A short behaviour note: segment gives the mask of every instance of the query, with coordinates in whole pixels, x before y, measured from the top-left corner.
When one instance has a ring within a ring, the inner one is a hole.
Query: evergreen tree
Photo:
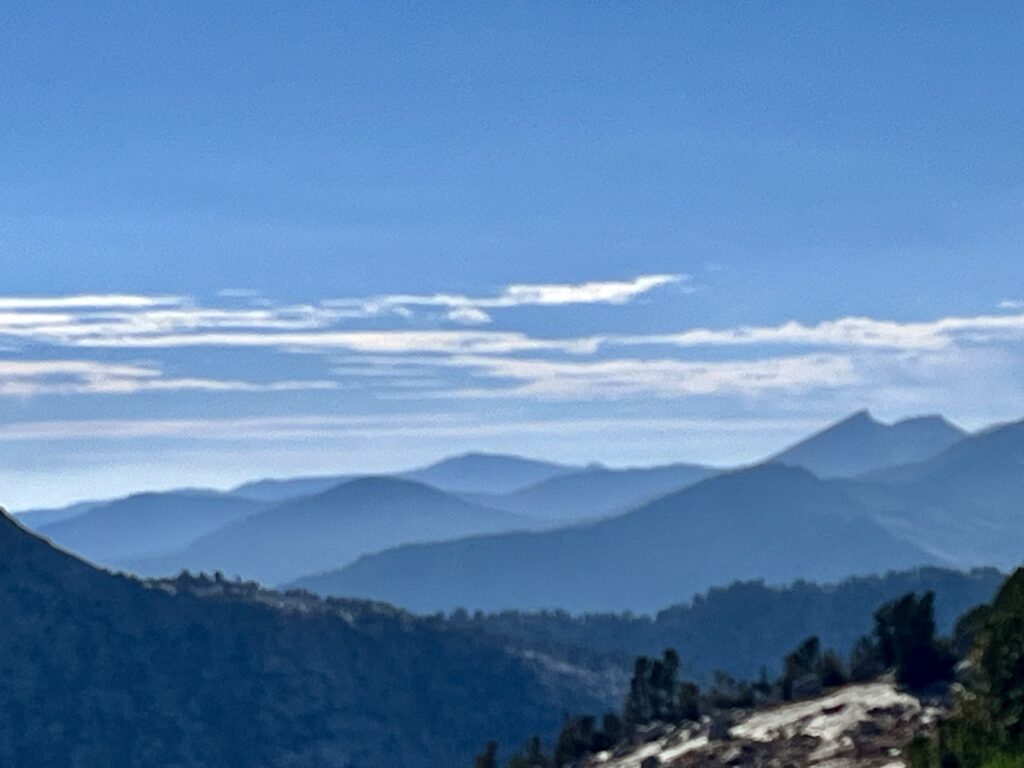
[[[884,666],[896,669],[898,681],[911,688],[922,688],[936,681],[950,679],[954,660],[948,649],[939,644],[935,637],[934,608],[934,593],[929,592],[919,599],[912,593],[884,605],[875,614],[875,629],[879,658]]]
[[[498,746],[497,742],[492,740],[488,742],[483,752],[477,755],[475,762],[475,768],[498,768],[497,756],[498,750]]]

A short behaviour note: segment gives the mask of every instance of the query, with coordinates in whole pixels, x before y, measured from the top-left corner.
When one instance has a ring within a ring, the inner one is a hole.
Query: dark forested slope
[[[497,734],[504,743],[517,743],[533,732],[547,732],[557,725],[562,710],[596,706],[592,697],[575,693],[569,677],[544,672],[490,640],[380,605],[260,592],[255,586],[187,578],[164,582],[140,582],[98,571],[37,539],[4,514],[0,517],[0,765],[46,768],[129,766],[192,768],[319,768],[323,766],[437,768],[466,764],[482,734]]]

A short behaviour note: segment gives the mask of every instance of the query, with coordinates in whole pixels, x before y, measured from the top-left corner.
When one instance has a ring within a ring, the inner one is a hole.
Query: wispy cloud
[[[294,349],[335,350],[389,354],[420,354],[424,353],[453,354],[463,353],[496,354],[535,351],[555,351],[573,354],[584,354],[596,351],[601,342],[601,338],[540,339],[516,332],[426,330],[422,331],[322,331],[295,333],[251,332],[171,334],[109,336],[88,337],[75,340],[74,346],[92,348],[141,348],[148,349],[196,347],[260,347],[284,350]]]
[[[471,418],[456,412],[417,414],[398,413],[348,417],[331,414],[313,414],[277,417],[219,418],[207,419],[114,419],[34,421],[0,425],[0,442],[83,440],[111,440],[160,438],[225,442],[241,440],[278,441],[380,437],[459,437],[470,438],[499,436],[563,434],[602,434],[619,430],[656,431],[670,430],[733,433],[805,430],[822,426],[822,421],[813,419],[771,419],[613,418],[493,420]]]
[[[490,322],[491,318],[486,310],[527,306],[559,306],[589,304],[625,304],[639,296],[666,285],[677,284],[684,290],[693,290],[688,286],[689,276],[681,274],[640,275],[632,280],[618,281],[593,281],[576,284],[514,284],[507,286],[499,295],[487,297],[474,297],[457,294],[439,294],[425,295],[403,294],[383,295],[368,299],[337,299],[325,301],[324,306],[332,307],[361,308],[370,314],[390,312],[418,307],[434,307],[447,309],[446,317],[452,321],[467,324],[482,324]]]
[[[148,308],[182,305],[187,300],[182,296],[153,296],[122,294],[91,294],[56,297],[0,297],[0,310],[73,309]]]
[[[44,395],[91,394],[128,394],[145,391],[154,391],[265,392],[337,388],[337,382],[329,380],[256,382],[192,377],[168,378],[156,367],[140,365],[106,363],[98,361],[74,360],[0,360],[0,396],[25,397]]]
[[[117,294],[38,298],[0,297],[0,344],[57,348],[66,357],[102,355],[108,350],[150,350],[161,357],[190,347],[263,351],[267,354],[305,352],[326,356],[324,374],[308,380],[255,381],[198,375],[188,368],[173,377],[154,364],[130,366],[67,359],[62,370],[0,369],[0,395],[129,393],[149,391],[271,391],[352,387],[355,373],[330,368],[337,356],[379,357],[364,366],[394,380],[398,369],[417,363],[416,383],[364,388],[380,397],[430,398],[460,397],[582,401],[632,397],[681,398],[706,395],[754,396],[814,390],[852,390],[867,377],[889,369],[891,390],[909,398],[921,392],[930,371],[954,370],[940,361],[958,358],[966,349],[993,350],[1024,339],[1024,311],[908,321],[850,316],[809,324],[794,320],[780,324],[684,328],[674,332],[642,334],[603,333],[541,337],[515,330],[436,327],[438,318],[418,324],[418,308],[433,307],[454,324],[476,326],[490,322],[489,311],[505,307],[623,304],[664,285],[689,289],[685,275],[657,274],[619,281],[595,281],[572,284],[512,284],[493,296],[395,294],[367,299],[341,299],[289,305],[253,304],[248,292],[233,290],[221,306],[206,306],[182,297]],[[691,349],[713,350],[695,361]]]
[[[932,350],[948,347],[959,339],[978,342],[1024,338],[1024,314],[1010,315],[982,315],[971,317],[949,317],[923,322],[903,322],[863,317],[846,317],[810,325],[794,321],[774,326],[743,326],[720,329],[696,328],[670,334],[606,337],[601,341],[621,345],[661,344],[682,347],[760,345],[802,345],[837,348],[857,348],[907,350]]]
[[[815,388],[834,388],[852,384],[857,380],[853,364],[846,356],[820,354],[739,361],[689,361],[633,358],[596,361],[554,360],[475,355],[459,355],[433,360],[436,366],[463,369],[492,383],[485,387],[458,387],[431,392],[432,397],[477,398],[524,398],[546,400],[576,400],[615,399],[641,395],[670,398],[674,397],[720,395],[757,396],[772,392],[797,392]],[[379,365],[391,376],[395,370],[386,357],[367,360],[370,366]],[[430,364],[430,358],[418,358],[411,361],[417,367]]]

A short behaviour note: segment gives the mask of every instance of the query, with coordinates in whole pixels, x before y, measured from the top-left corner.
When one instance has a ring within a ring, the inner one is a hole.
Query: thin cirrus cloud
[[[128,308],[133,309],[182,305],[187,301],[181,296],[153,296],[122,294],[88,294],[59,297],[0,297],[0,310],[74,309],[105,309]]]
[[[799,392],[814,388],[835,388],[855,384],[858,377],[853,363],[847,356],[819,354],[737,361],[685,361],[672,359],[548,360],[472,355],[461,355],[440,359],[420,358],[410,361],[415,366],[433,365],[464,369],[474,377],[497,383],[487,386],[435,389],[426,396],[445,398],[499,398],[512,397],[546,400],[577,399],[615,399],[642,394],[668,398],[691,396],[729,394],[751,396],[774,392]],[[386,358],[362,360],[370,365],[361,375],[372,374],[375,365],[389,365]]]
[[[381,314],[392,312],[407,314],[415,307],[433,307],[447,310],[445,317],[454,322],[470,325],[490,323],[492,319],[487,310],[528,306],[561,306],[591,304],[626,304],[641,295],[660,287],[675,284],[683,291],[692,291],[689,276],[684,274],[654,274],[640,276],[628,281],[593,281],[575,284],[509,284],[498,296],[480,297],[452,294],[415,295],[411,294],[382,295],[369,299],[334,299],[323,302],[324,306],[340,308],[360,308],[369,314]]]
[[[897,322],[864,317],[845,317],[810,325],[793,321],[774,326],[744,326],[722,329],[697,328],[670,334],[609,337],[603,341],[623,345],[661,344],[680,347],[762,345],[804,345],[825,347],[906,350],[933,350],[945,348],[959,340],[981,342],[1019,339],[1024,337],[1024,314],[1011,315],[983,315],[971,317],[948,317],[926,322]]]
[[[883,354],[891,371],[911,370],[899,355],[986,348],[1024,339],[1024,312],[947,317],[911,322],[864,317],[839,317],[812,324],[794,321],[773,325],[686,328],[672,332],[630,335],[605,331],[579,337],[537,336],[520,331],[479,328],[414,327],[420,308],[437,308],[454,325],[479,326],[489,323],[492,310],[525,306],[545,307],[596,304],[622,305],[665,285],[690,290],[689,278],[681,274],[650,274],[627,280],[552,284],[512,284],[492,296],[394,294],[364,299],[337,299],[301,304],[276,305],[264,299],[239,305],[236,299],[257,299],[247,288],[224,292],[225,306],[203,306],[191,297],[106,294],[53,297],[0,297],[0,344],[45,346],[101,354],[103,350],[151,350],[162,355],[189,348],[243,348],[271,354],[290,352],[376,356],[411,364],[419,357],[425,369],[416,382],[399,385],[403,397],[508,397],[546,399],[607,399],[649,394],[660,398],[718,394],[750,395],[856,386],[868,352]],[[333,389],[353,374],[335,368],[334,378],[261,382],[191,376],[170,377],[150,366],[108,367],[93,361],[67,361],[64,370],[18,371],[0,361],[0,394],[21,395],[56,393],[129,393],[146,391],[271,392],[293,389]],[[704,347],[719,350],[711,360],[693,360],[685,350]],[[371,318],[386,327],[350,328],[348,322]],[[801,354],[785,354],[772,348],[801,347]],[[368,367],[393,373],[379,359]],[[1011,311],[1016,304],[1006,300],[1000,308]],[[920,381],[923,362],[912,373]],[[741,355],[727,350],[749,346]]]
[[[228,442],[240,440],[275,441],[377,437],[459,437],[468,438],[513,435],[546,435],[559,432],[578,434],[600,434],[622,429],[639,431],[682,430],[709,432],[738,432],[805,431],[821,425],[817,419],[750,419],[634,418],[530,419],[512,422],[478,418],[455,412],[422,414],[388,413],[371,416],[338,416],[334,414],[309,414],[292,416],[192,419],[90,419],[31,421],[0,425],[0,442],[53,441],[87,439],[111,441],[156,438]]]
[[[28,397],[42,395],[94,394],[128,394],[146,391],[158,392],[162,391],[257,392],[337,388],[337,382],[328,380],[316,381],[283,381],[257,382],[189,377],[167,379],[157,367],[128,364],[113,364],[97,361],[75,360],[0,360],[0,396],[13,397]]]

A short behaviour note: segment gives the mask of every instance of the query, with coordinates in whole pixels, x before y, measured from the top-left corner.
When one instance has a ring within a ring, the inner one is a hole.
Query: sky
[[[0,501],[14,509],[184,485],[227,487],[254,477],[400,469],[468,450],[487,450],[617,466],[692,460],[727,466],[753,461],[862,407],[887,420],[937,412],[970,429],[1024,416],[1024,10],[1020,3],[501,3],[3,3],[0,40]]]

